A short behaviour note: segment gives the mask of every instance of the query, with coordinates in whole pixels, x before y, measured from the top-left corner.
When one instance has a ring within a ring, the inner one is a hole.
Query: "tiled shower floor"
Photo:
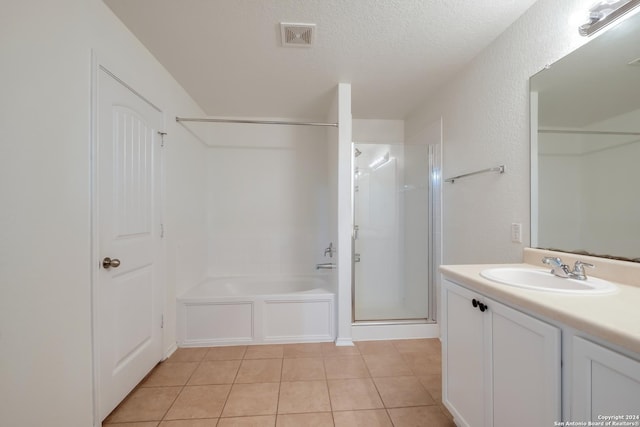
[[[388,426],[454,426],[451,416],[441,404],[441,367],[440,344],[437,339],[356,342],[356,347],[337,347],[332,343],[195,348],[180,348],[167,360],[159,364],[105,420],[103,427],[143,427],[286,426],[302,427],[313,426],[361,426],[365,427]]]

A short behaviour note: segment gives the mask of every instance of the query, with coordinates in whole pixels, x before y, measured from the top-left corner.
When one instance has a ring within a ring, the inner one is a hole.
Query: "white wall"
[[[167,73],[99,0],[21,1],[4,1],[0,18],[1,95],[0,134],[0,321],[0,424],[7,426],[92,426],[91,264],[90,203],[90,164],[91,50],[121,78],[164,110],[166,125],[166,228],[168,295],[172,295],[175,279],[186,275],[203,273],[204,265],[197,259],[187,262],[188,254],[197,253],[198,233],[204,232],[203,163],[199,144],[172,119],[176,115],[201,115],[201,111]],[[165,345],[173,341],[175,318],[172,301],[167,312]]]
[[[410,139],[427,123],[443,118],[443,178],[503,164],[507,167],[505,175],[486,174],[458,181],[454,184],[443,183],[443,264],[470,263],[516,262],[521,260],[523,247],[528,246],[530,238],[529,125],[529,77],[587,41],[578,35],[575,15],[588,9],[593,0],[539,0],[517,21],[469,64],[465,70],[453,78],[419,108],[407,117],[405,131],[406,138]],[[510,237],[510,225],[515,222],[523,224],[523,244],[512,243]]]
[[[327,129],[322,127],[224,124],[209,124],[207,159],[207,206],[208,274],[212,276],[289,276],[322,274],[315,269],[315,263],[330,261],[323,255],[331,240],[329,229],[329,185]]]
[[[328,115],[329,121],[338,123],[337,142],[337,160],[336,164],[337,180],[337,193],[335,198],[337,210],[337,284],[338,288],[337,297],[337,334],[336,345],[353,345],[351,328],[352,312],[351,284],[352,280],[352,259],[351,254],[353,223],[352,206],[353,174],[352,153],[353,131],[351,109],[352,102],[351,85],[347,83],[339,83],[336,92],[336,97]],[[331,132],[330,138],[334,140],[335,133]]]
[[[383,144],[404,143],[404,120],[362,119],[352,119],[353,132],[353,141],[356,143],[378,143]]]
[[[338,192],[339,136],[339,128],[329,127],[326,133],[327,155],[328,193],[329,207],[328,224],[330,240],[333,244],[334,250],[336,251],[329,261],[337,265],[340,257],[339,246],[339,234],[338,230],[339,226],[338,207],[339,196]],[[325,270],[325,276],[330,283],[332,290],[338,293],[336,301],[340,300],[339,287],[339,275],[337,269]],[[327,122],[332,122],[334,123],[338,121],[338,90],[336,89],[334,99],[326,118]],[[336,310],[335,325],[336,323],[336,337],[340,320],[339,317],[339,310]]]

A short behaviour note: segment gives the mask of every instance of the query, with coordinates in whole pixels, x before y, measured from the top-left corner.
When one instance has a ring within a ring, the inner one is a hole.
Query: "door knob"
[[[103,268],[107,269],[112,268],[110,267],[117,268],[120,264],[120,260],[116,259],[117,258],[112,259],[108,257],[105,257],[102,262],[102,264]]]

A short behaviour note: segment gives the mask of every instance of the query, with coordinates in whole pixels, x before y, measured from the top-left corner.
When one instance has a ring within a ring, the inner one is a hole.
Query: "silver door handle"
[[[120,260],[116,259],[117,258],[112,259],[108,257],[105,257],[102,262],[102,264],[103,268],[107,269],[112,268],[110,267],[116,268],[120,266]]]

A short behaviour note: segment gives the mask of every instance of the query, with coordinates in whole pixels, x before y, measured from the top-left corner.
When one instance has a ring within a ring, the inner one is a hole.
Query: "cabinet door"
[[[574,337],[572,343],[572,362],[573,366],[571,394],[572,398],[571,412],[571,419],[577,421],[602,421],[601,416],[619,415],[624,416],[640,416],[640,362],[625,356],[599,345],[578,337]],[[638,418],[622,419],[622,421],[639,422]]]
[[[444,279],[443,284],[442,294],[443,382],[443,402],[452,414],[459,426],[476,426],[491,425],[487,417],[486,387],[487,383],[486,372],[486,349],[484,320],[487,316],[472,305],[472,301],[477,295]]]
[[[492,346],[491,365],[493,384],[493,423],[494,427],[521,426],[553,426],[555,421],[561,421],[561,338],[560,329],[496,302],[487,301],[488,311],[491,315],[491,326]]]

